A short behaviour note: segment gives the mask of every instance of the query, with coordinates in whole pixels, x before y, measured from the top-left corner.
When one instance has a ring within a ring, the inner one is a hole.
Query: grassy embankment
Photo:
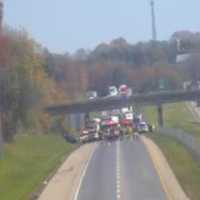
[[[194,119],[192,114],[185,104],[183,103],[178,103],[176,104],[165,105],[164,108],[164,119],[165,127],[182,129],[183,130],[193,135],[199,139],[200,139],[200,122],[198,123],[196,119]],[[155,107],[149,107],[145,108],[145,115],[150,122],[156,124],[157,126],[157,115]]]
[[[158,145],[162,150],[166,157],[175,174],[187,195],[189,196],[191,200],[200,200],[200,192],[199,188],[200,182],[200,161],[195,160],[190,153],[186,149],[183,145],[172,139],[158,134],[151,135],[151,137]],[[188,132],[199,138],[200,138],[200,127],[198,123],[195,123],[191,114],[184,104],[175,104],[173,105],[169,105],[165,106],[165,123],[167,127],[179,128],[183,129]],[[151,122],[155,123],[156,119],[156,111],[154,107],[150,107],[145,109],[146,116]]]
[[[5,200],[25,200],[29,199],[31,193],[36,190],[45,178],[57,168],[66,157],[74,148],[73,146],[65,142],[60,136],[52,135],[21,135],[16,137],[15,143],[5,145],[3,158],[0,162],[0,199]]]

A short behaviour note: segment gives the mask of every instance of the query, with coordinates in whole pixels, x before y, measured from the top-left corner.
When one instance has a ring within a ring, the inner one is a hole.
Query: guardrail
[[[177,129],[169,128],[160,128],[159,131],[159,133],[170,137],[173,138],[184,145],[192,154],[200,160],[200,139],[198,142],[198,139],[190,134],[185,132],[185,131]]]

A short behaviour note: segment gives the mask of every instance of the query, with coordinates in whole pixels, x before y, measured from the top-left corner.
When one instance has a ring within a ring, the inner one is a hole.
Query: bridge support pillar
[[[198,99],[196,103],[197,103],[197,107],[200,107],[200,99]]]
[[[85,121],[84,116],[83,114],[70,114],[66,116],[66,117],[68,121],[68,125],[70,129],[72,129],[77,132],[81,130],[84,126]]]
[[[163,105],[161,104],[159,104],[157,108],[158,110],[158,123],[159,127],[163,127],[164,126],[164,122],[163,109]]]
[[[86,126],[90,119],[90,113],[86,113],[85,116],[85,126]]]

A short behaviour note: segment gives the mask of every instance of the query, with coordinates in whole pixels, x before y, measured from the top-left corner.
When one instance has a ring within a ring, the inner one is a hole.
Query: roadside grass
[[[186,149],[183,145],[172,139],[161,135],[153,135],[152,133],[151,137],[162,150],[170,165],[174,172],[182,187],[188,196],[191,200],[199,200],[200,198],[200,192],[199,188],[200,184],[200,161],[194,160],[192,156]]]
[[[3,158],[0,162],[0,199],[5,200],[26,200],[30,198],[30,194],[34,191],[38,189],[39,186],[45,178],[59,166],[74,148],[74,146],[67,143],[60,136],[52,135],[18,135],[14,143],[5,145]]]
[[[174,103],[176,104],[172,104],[164,105],[164,119],[165,127],[181,129],[193,135],[199,139],[200,139],[200,123],[197,122],[194,118],[191,112],[184,103]],[[144,108],[144,112],[146,117],[149,121],[157,126],[157,112],[156,107],[155,107],[151,106],[153,107],[148,107]]]
[[[192,200],[200,200],[200,192],[199,188],[200,182],[200,161],[195,159],[189,151],[181,144],[175,140],[171,138],[162,135],[158,134],[150,134],[150,138],[158,145],[164,154],[168,161],[172,169],[180,183],[182,187],[188,196]],[[182,129],[188,133],[191,134],[200,139],[200,125],[195,120],[191,112],[184,103],[175,103],[177,104],[164,105],[164,115],[165,127]],[[156,107],[145,107],[144,110],[144,114],[146,118],[149,122],[157,125],[157,112]]]

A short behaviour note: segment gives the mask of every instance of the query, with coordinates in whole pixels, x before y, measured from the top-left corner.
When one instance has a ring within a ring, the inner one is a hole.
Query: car
[[[147,123],[145,122],[140,122],[137,126],[137,131],[140,133],[145,133],[149,132],[149,127]]]
[[[66,133],[63,135],[66,141],[72,144],[78,143],[77,142],[77,140],[74,136],[74,135],[67,133]]]
[[[89,100],[93,100],[97,98],[98,97],[98,93],[95,91],[88,91],[87,94],[87,96]]]

